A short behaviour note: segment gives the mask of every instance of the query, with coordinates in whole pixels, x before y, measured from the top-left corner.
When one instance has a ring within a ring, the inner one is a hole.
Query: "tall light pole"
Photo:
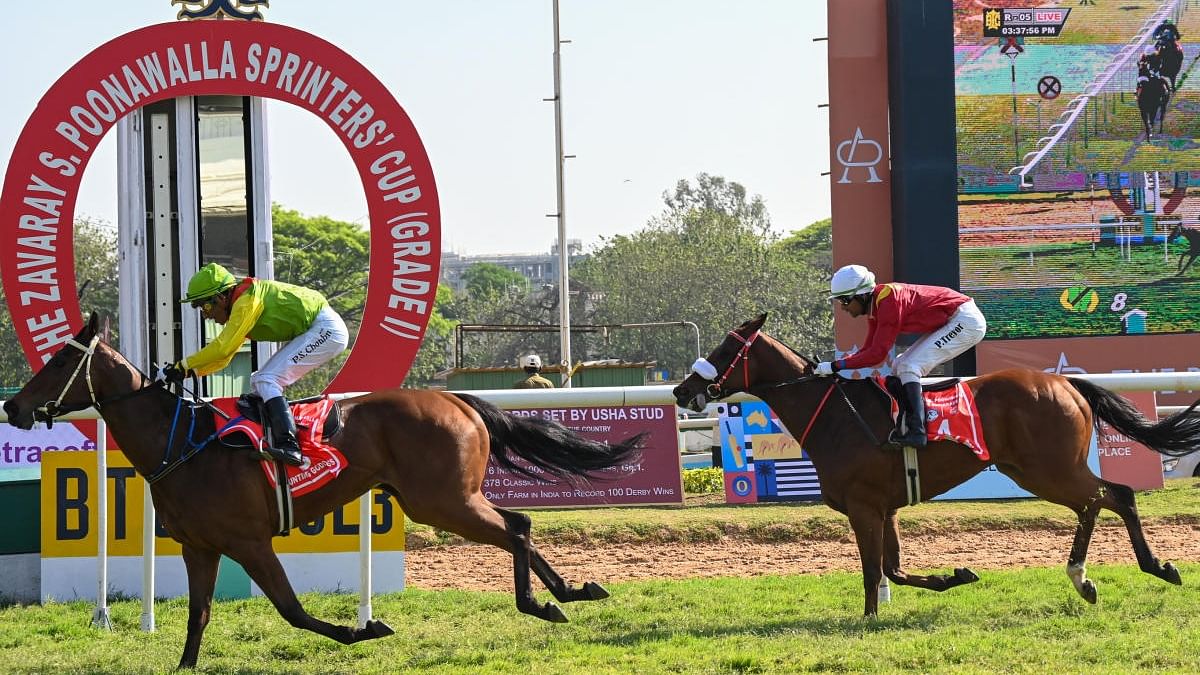
[[[569,279],[569,259],[566,235],[566,214],[564,192],[564,164],[567,157],[563,152],[561,76],[560,46],[566,41],[560,40],[559,21],[559,0],[552,0],[553,10],[553,76],[554,96],[552,100],[554,104],[557,205],[558,243],[558,249],[560,273],[559,286],[560,320],[560,345],[563,387],[571,387],[570,372],[572,362],[570,336]]]

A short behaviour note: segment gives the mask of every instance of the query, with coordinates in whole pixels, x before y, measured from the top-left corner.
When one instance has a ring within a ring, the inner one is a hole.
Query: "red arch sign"
[[[129,111],[159,100],[183,96],[224,94],[272,98],[305,108],[325,121],[342,141],[358,169],[366,195],[372,227],[368,294],[361,327],[351,356],[329,387],[330,392],[366,391],[401,383],[416,356],[436,295],[440,258],[440,213],[431,166],[417,132],[403,109],[374,75],[341,49],[306,32],[277,24],[237,21],[197,21],[158,24],[127,33],[97,48],[64,74],[48,91],[24,127],[9,162],[0,203],[0,273],[12,317],[27,358],[38,368],[83,325],[73,270],[72,232],[74,210],[83,170],[104,134]]]

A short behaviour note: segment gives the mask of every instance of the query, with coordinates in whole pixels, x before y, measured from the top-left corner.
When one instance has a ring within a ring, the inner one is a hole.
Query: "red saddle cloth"
[[[966,446],[982,461],[990,461],[990,454],[984,440],[982,425],[971,390],[961,380],[953,387],[938,391],[924,391],[926,411],[926,428],[929,441],[950,440]],[[897,419],[899,409],[897,401],[889,395],[893,422]],[[887,388],[880,377],[877,382],[886,393]]]
[[[293,496],[300,496],[315,490],[337,477],[349,465],[344,455],[334,447],[323,442],[321,437],[325,421],[335,403],[327,397],[310,403],[291,404],[291,409],[297,428],[297,437],[301,451],[306,460],[305,465],[300,467],[286,466],[289,486]],[[231,416],[218,433],[220,440],[239,434],[245,435],[256,449],[265,445],[264,434],[261,425],[242,416],[236,405],[237,397],[214,399],[212,404]],[[272,489],[278,487],[273,461],[264,459],[259,463]],[[218,418],[218,426],[224,421]]]

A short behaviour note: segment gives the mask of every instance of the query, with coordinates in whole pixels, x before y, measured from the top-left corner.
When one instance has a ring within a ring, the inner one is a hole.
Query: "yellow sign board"
[[[77,557],[97,555],[97,456],[91,452],[50,452],[42,455],[41,506],[41,556],[46,557]],[[108,549],[111,556],[138,556],[142,554],[142,522],[144,479],[133,470],[127,458],[117,450],[108,452]],[[355,500],[313,522],[292,530],[290,536],[274,538],[274,549],[279,553],[323,553],[356,551],[359,547],[359,502]],[[392,498],[377,490],[373,492],[372,523],[372,551],[404,551],[403,514]],[[181,555],[181,548],[157,521],[155,550],[157,555]],[[197,504],[195,517],[204,518],[203,505]]]

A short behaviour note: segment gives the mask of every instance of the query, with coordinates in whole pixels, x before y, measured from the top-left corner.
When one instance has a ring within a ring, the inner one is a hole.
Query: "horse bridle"
[[[56,399],[47,402],[33,411],[35,419],[46,423],[48,428],[52,427],[54,419],[66,414],[92,407],[99,411],[102,405],[110,403],[139,394],[161,383],[155,382],[137,389],[102,400],[97,399],[94,389],[91,365],[100,337],[96,334],[86,346],[74,339],[70,339],[64,344],[82,351],[84,355],[79,361]],[[84,374],[88,390],[88,402],[64,405],[63,400],[81,372]]]
[[[761,331],[756,331],[748,337],[743,337],[735,331],[731,331],[727,334],[743,344],[720,377],[705,377],[702,371],[705,365],[714,376],[716,372],[715,368],[705,358],[698,359],[693,366],[693,372],[703,378],[712,381],[705,387],[705,392],[711,400],[718,400],[729,395],[724,389],[724,385],[740,361],[742,365],[744,391],[749,389],[749,376],[748,372],[749,358],[749,350],[760,335]]]

